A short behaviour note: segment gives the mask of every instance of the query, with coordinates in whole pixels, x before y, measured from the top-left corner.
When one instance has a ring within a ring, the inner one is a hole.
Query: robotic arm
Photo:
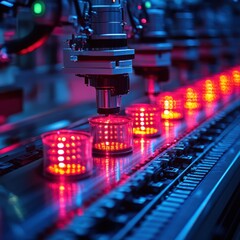
[[[73,24],[75,28],[75,33],[65,41],[63,61],[65,70],[70,73],[74,73],[78,76],[85,77],[85,83],[96,88],[97,111],[101,114],[112,114],[120,112],[120,103],[121,95],[127,94],[129,90],[129,75],[132,71],[132,60],[134,57],[134,50],[127,47],[127,36],[124,29],[123,8],[121,0],[38,0],[31,0],[27,1],[20,0],[16,1],[0,1],[0,5],[5,13],[17,10],[17,7],[34,7],[37,1],[46,10],[43,14],[36,16],[33,30],[26,36],[20,39],[8,41],[0,45],[0,62],[5,63],[10,61],[9,54],[25,54],[34,50],[44,43],[58,24],[65,9],[62,9],[64,4],[69,8],[67,21]]]
[[[132,72],[132,60],[134,57],[134,50],[127,47],[127,36],[124,30],[123,8],[120,0],[100,0],[82,1],[75,1],[74,4],[77,14],[78,32],[66,41],[64,51],[64,69],[69,72],[85,78],[85,83],[96,88],[96,93],[97,111],[101,114],[112,114],[119,113],[120,109],[120,103],[121,95],[127,94],[129,90],[129,76],[128,74]]]
[[[135,71],[135,74],[139,75],[143,77],[145,82],[145,90],[151,102],[155,102],[155,98],[161,91],[160,84],[169,80],[169,70],[171,63],[171,52],[172,46],[167,40],[167,35],[165,29],[165,23],[166,19],[165,12],[166,3],[163,1],[157,1],[135,0],[135,10],[133,13],[130,9],[128,12],[130,20],[135,29],[132,39],[130,41],[130,46],[134,48],[136,52],[135,58],[133,62],[133,67]],[[138,27],[140,23],[141,27]]]

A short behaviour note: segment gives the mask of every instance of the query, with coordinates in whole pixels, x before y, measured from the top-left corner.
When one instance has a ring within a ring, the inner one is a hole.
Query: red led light
[[[198,82],[196,86],[200,88],[198,89],[201,89],[202,95],[202,100],[206,103],[212,103],[217,101],[219,96],[217,94],[217,86],[216,82],[210,79],[208,79]]]
[[[166,92],[164,93],[163,93],[158,96],[157,103],[160,107],[161,111],[161,118],[167,120],[176,120],[181,119],[184,117],[183,110],[183,99],[179,93],[170,92]]]
[[[179,89],[179,92],[183,95],[184,101],[184,108],[188,110],[195,110],[200,108],[201,106],[200,100],[200,96],[199,92],[196,87],[189,87],[191,86],[182,89]]]
[[[232,73],[234,84],[235,86],[240,87],[240,71],[237,70],[233,70]]]
[[[232,78],[235,90],[235,95],[236,93],[237,97],[240,91],[240,71],[236,69],[233,69],[231,75],[232,73]]]
[[[160,111],[159,107],[154,105],[148,104],[134,104],[126,108],[126,114],[132,117],[133,121],[133,132],[134,136],[143,137],[152,137],[159,136],[160,134]]]
[[[47,176],[56,176],[78,177],[83,177],[90,174],[92,169],[93,164],[91,154],[92,140],[91,136],[87,133],[79,131],[63,130],[59,130],[46,133],[42,135],[42,139],[44,148],[44,171]]]
[[[142,18],[141,21],[142,24],[146,24],[147,23],[147,19],[146,18]]]
[[[225,74],[221,74],[216,77],[218,86],[219,88],[220,94],[221,94],[224,101],[229,101],[233,93],[233,82],[231,77],[230,76],[230,75],[223,73]]]
[[[110,115],[108,116],[102,116],[94,117],[89,120],[91,131],[93,138],[93,152],[97,154],[104,155],[124,154],[132,151],[132,121],[130,118],[122,116],[116,116]]]

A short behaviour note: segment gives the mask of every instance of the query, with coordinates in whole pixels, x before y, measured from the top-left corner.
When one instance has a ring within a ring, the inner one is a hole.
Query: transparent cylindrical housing
[[[208,78],[210,79],[204,79],[200,81],[198,81],[195,85],[200,91],[201,95],[201,99],[203,103],[203,105],[210,103],[214,103],[218,101],[219,99],[219,92],[216,82],[214,79]]]
[[[192,110],[197,110],[201,108],[201,96],[200,92],[196,86],[189,86],[185,87],[179,88],[177,92],[183,97],[184,105],[184,109],[191,111]]]
[[[132,117],[133,121],[133,135],[137,137],[155,137],[160,135],[160,119],[161,121],[160,111],[159,107],[151,104],[134,104],[126,108],[126,114]]]
[[[132,122],[131,118],[123,116],[118,116],[110,115],[108,116],[101,116],[93,117],[89,119],[91,135],[93,136],[93,153],[103,155],[112,155],[119,154],[119,155],[128,153],[132,151],[133,142],[132,137],[133,139],[132,128]]]
[[[181,95],[181,94],[174,92],[164,92],[166,93],[162,93],[158,96],[157,101],[156,101],[160,108],[161,114],[161,118],[167,120],[179,120],[183,118],[184,116],[183,102],[183,98]]]
[[[240,95],[240,70],[237,68],[235,68],[231,70],[230,73],[232,77],[232,79],[234,86],[235,93],[236,97],[239,97]]]
[[[233,98],[234,88],[234,84],[233,80],[229,74],[225,72],[224,73],[218,74],[215,79],[216,81],[217,87],[218,85],[219,92],[223,101],[227,103],[228,102]]]
[[[60,130],[56,131],[52,131],[41,135],[43,144],[44,156],[44,175],[51,177],[60,177],[81,178],[89,175],[92,171],[93,166],[92,153],[92,138],[89,133],[84,132],[80,131],[64,130]]]

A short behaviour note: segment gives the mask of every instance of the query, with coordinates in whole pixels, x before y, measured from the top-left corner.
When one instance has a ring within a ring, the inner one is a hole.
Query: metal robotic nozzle
[[[98,113],[103,114],[112,114],[119,113],[120,111],[121,99],[121,95],[127,94],[129,90],[129,78],[128,74],[119,74],[121,75],[89,76],[89,79],[85,79],[87,83],[89,81],[90,85],[96,88],[96,95],[97,109]]]
[[[124,30],[123,8],[122,10],[121,0],[112,1],[108,0],[92,0],[87,12],[90,15],[87,21],[82,23],[85,19],[82,14],[78,14],[82,16],[81,21],[80,33],[75,37],[68,41],[64,50],[64,68],[71,73],[84,77],[86,84],[95,87],[96,91],[97,111],[102,114],[107,114],[118,113],[120,110],[120,103],[121,95],[127,94],[129,90],[129,78],[128,74],[132,72],[132,60],[134,57],[134,50],[127,47],[127,36]]]

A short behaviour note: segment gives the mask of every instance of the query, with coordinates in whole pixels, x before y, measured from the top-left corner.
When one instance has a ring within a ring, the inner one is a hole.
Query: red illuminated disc
[[[97,154],[106,155],[123,154],[128,153],[132,151],[132,121],[129,117],[110,115],[108,116],[100,116],[94,117],[89,120],[91,130],[91,134],[93,137],[93,152]]]
[[[134,136],[141,137],[152,137],[159,136],[160,134],[160,120],[161,120],[159,107],[154,105],[148,104],[134,104],[126,108],[126,114],[132,117],[133,121],[133,132]]]
[[[64,130],[59,130],[46,133],[42,135],[42,139],[44,148],[44,171],[46,175],[59,176],[66,176],[68,177],[79,176],[79,177],[87,175],[92,171],[92,159],[91,152],[92,140],[91,136],[87,133],[78,131]]]

